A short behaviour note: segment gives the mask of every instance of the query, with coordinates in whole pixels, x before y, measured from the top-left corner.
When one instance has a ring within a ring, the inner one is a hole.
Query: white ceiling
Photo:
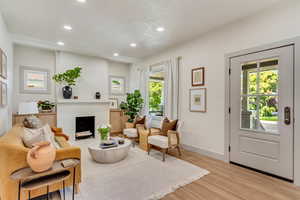
[[[0,9],[8,26],[9,31],[13,34],[14,40],[19,43],[42,46],[57,49],[59,49],[56,44],[57,41],[65,41],[65,46],[61,49],[65,50],[119,60],[129,62],[152,55],[165,49],[192,39],[203,33],[220,26],[250,15],[251,15],[281,0],[89,0],[84,4],[79,3],[75,0],[0,0]],[[63,29],[63,24],[71,24],[74,31],[68,32]],[[162,33],[155,31],[158,26],[164,26],[166,31]],[[115,58],[111,55],[116,52],[120,53],[120,58]],[[138,43],[137,47],[133,48],[128,45],[133,42]]]

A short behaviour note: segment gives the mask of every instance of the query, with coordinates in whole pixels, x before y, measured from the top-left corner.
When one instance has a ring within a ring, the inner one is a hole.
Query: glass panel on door
[[[279,78],[278,69],[278,58],[271,58],[273,59],[261,60],[247,63],[243,63],[241,67],[241,116],[240,114],[241,129],[254,130],[254,131],[271,133],[274,134],[279,134],[278,125],[278,82]]]

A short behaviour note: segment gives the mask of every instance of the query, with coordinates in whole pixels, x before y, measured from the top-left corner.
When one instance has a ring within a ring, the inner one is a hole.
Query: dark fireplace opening
[[[83,139],[91,137],[95,137],[95,116],[83,116],[81,117],[76,117],[76,123],[75,138],[78,139]]]

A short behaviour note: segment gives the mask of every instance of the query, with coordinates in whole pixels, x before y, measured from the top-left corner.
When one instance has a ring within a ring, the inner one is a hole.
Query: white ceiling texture
[[[281,0],[88,0],[84,3],[81,3],[76,0],[0,0],[0,10],[15,42],[18,43],[74,52],[127,62],[133,62],[137,59],[141,59],[155,54],[163,50],[193,39],[202,34],[225,24],[256,13],[280,1]],[[64,30],[63,25],[71,25],[74,30],[70,31]],[[159,27],[165,27],[165,32],[159,32],[155,29]],[[66,44],[62,47],[57,45],[57,41],[62,41]],[[129,43],[137,43],[136,48],[130,47]],[[114,53],[119,53],[119,56],[113,56]]]

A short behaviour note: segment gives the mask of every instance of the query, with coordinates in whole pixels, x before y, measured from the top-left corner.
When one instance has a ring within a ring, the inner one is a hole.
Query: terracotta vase
[[[31,168],[34,172],[43,172],[51,168],[55,159],[56,155],[56,151],[54,147],[49,143],[51,142],[42,142],[35,144],[33,148],[28,152],[27,157],[27,162]]]

